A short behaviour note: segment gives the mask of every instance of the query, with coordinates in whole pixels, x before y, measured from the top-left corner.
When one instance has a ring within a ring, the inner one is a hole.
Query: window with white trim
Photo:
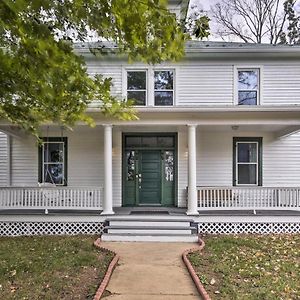
[[[259,83],[260,71],[258,68],[250,69],[244,69],[238,68],[237,71],[237,76],[238,84],[237,82],[238,89],[237,93],[238,105],[258,105],[259,103],[259,97],[260,95],[259,90],[260,88]]]
[[[134,101],[134,105],[139,106],[145,106],[147,102],[147,71],[145,70],[129,70],[131,71],[127,71],[127,99],[130,99]]]
[[[66,177],[67,177],[67,138],[56,138],[52,137],[50,138],[44,138],[42,143],[40,147],[39,155],[40,159],[40,175],[39,181],[45,183],[51,183],[57,185],[66,185],[67,181]]]
[[[175,101],[175,88],[174,84],[175,70],[173,69],[157,69],[150,67],[146,69],[126,69],[126,95],[127,99],[133,100],[135,106],[173,106]]]
[[[262,138],[234,138],[234,185],[261,185],[262,177],[261,170],[262,144]]]
[[[155,70],[154,73],[154,102],[155,106],[172,106],[174,103],[174,71],[172,70]]]

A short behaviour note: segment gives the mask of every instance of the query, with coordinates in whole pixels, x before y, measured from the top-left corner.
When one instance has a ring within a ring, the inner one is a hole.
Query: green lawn
[[[113,254],[107,251],[98,250],[93,246],[93,242],[96,238],[95,236],[53,237],[32,237],[0,238],[0,299],[74,299],[92,299],[95,292],[104,275],[109,264],[113,257]]]
[[[209,236],[204,239],[206,245],[203,251],[190,254],[189,258],[206,290],[207,290],[212,299],[272,300],[279,300],[300,299],[300,235],[266,235],[262,236],[250,235],[244,235],[242,236]]]

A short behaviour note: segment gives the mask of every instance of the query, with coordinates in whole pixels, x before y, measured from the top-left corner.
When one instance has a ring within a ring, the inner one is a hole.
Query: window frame
[[[160,67],[136,65],[138,66],[122,66],[122,94],[123,98],[127,99],[127,73],[133,71],[145,71],[147,76],[146,81],[146,105],[135,105],[133,106],[139,109],[150,107],[164,108],[165,107],[172,107],[176,106],[176,101],[177,89],[176,80],[179,71],[178,67],[171,66],[165,65],[167,66],[158,66]],[[167,71],[169,70],[173,71],[173,106],[161,106],[155,105],[154,92],[154,71]]]
[[[144,68],[136,68],[132,69],[126,68],[125,78],[124,82],[126,93],[126,99],[128,99],[128,91],[145,91],[145,104],[143,105],[133,105],[136,107],[144,107],[148,106],[148,100],[149,94],[148,96],[149,90],[149,74],[148,69]],[[144,72],[146,75],[146,84],[145,89],[133,90],[128,89],[128,72]]]
[[[45,164],[53,164],[53,162],[49,162],[45,163],[44,158],[44,145],[47,143],[62,143],[63,145],[63,162],[58,163],[63,165],[63,184],[55,184],[58,186],[67,186],[68,178],[67,180],[68,172],[68,138],[66,137],[43,137],[41,138],[42,142],[39,146],[38,153],[38,168],[39,172],[38,181],[42,183],[44,183],[44,176]]]
[[[175,104],[175,79],[176,73],[174,68],[156,68],[154,69],[153,70],[153,105],[156,107],[173,107]],[[161,71],[172,71],[173,73],[173,89],[165,89],[163,90],[159,89],[155,89],[155,72],[159,72]],[[169,92],[172,91],[173,97],[172,105],[156,105],[155,102],[155,92]]]
[[[263,149],[262,146],[263,138],[261,137],[233,137],[233,186],[239,186],[243,187],[243,186],[247,187],[262,186],[262,158],[263,152],[262,154]],[[240,164],[255,164],[257,165],[256,174],[256,179],[257,183],[255,184],[239,184],[238,181],[238,165]],[[238,160],[238,144],[242,144],[243,143],[256,143],[257,145],[257,161],[256,163],[246,162],[242,163],[244,162],[239,163]]]
[[[262,102],[263,96],[263,88],[262,84],[263,78],[263,66],[259,65],[237,65],[239,66],[234,66],[234,104],[241,107],[244,106],[249,107],[253,106],[253,107],[261,105],[263,101]],[[238,84],[239,85],[238,79],[239,77],[238,75],[239,71],[252,71],[256,70],[259,71],[258,72],[258,86],[256,90],[239,90]],[[256,91],[257,93],[257,98],[256,105],[245,105],[239,104],[239,91]]]

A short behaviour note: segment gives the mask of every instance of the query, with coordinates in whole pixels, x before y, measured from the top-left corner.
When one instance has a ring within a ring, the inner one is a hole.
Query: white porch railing
[[[43,209],[47,214],[49,209],[85,210],[102,210],[102,188],[80,188],[58,187],[5,187],[0,189],[0,209]]]
[[[198,209],[207,210],[245,210],[243,209],[252,210],[300,210],[300,187],[226,187],[197,187],[197,191]]]

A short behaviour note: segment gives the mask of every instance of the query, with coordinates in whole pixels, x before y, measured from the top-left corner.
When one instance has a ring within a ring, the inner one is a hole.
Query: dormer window
[[[238,84],[237,101],[238,105],[258,105],[259,103],[259,69],[237,69]]]

